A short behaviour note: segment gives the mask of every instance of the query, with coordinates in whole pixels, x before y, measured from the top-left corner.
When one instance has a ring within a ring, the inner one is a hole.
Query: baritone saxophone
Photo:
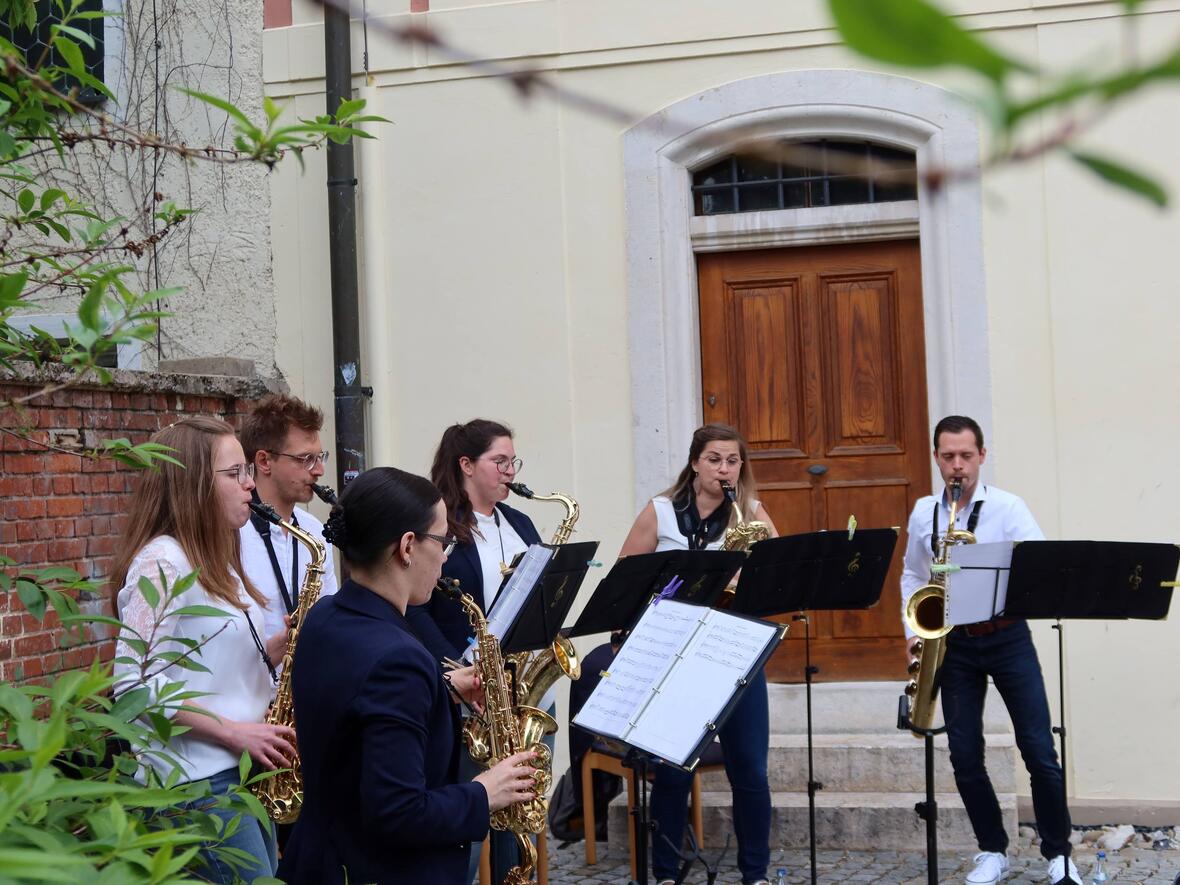
[[[251,510],[269,522],[284,528],[309,551],[310,560],[301,585],[296,609],[291,615],[290,626],[275,698],[268,711],[266,722],[272,725],[283,725],[295,729],[295,714],[291,686],[292,665],[301,625],[311,607],[319,599],[326,560],[326,545],[318,541],[308,532],[281,519],[272,506],[262,503],[250,502]],[[298,818],[303,798],[303,789],[300,760],[296,754],[289,769],[283,769],[277,774],[254,784],[251,789],[276,823],[285,824],[293,823]]]

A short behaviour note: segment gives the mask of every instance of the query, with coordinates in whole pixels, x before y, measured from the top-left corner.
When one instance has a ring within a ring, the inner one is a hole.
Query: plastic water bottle
[[[787,879],[787,869],[779,866],[776,871],[775,885],[786,885]]]
[[[1092,876],[1090,881],[1096,885],[1107,882],[1109,878],[1106,868],[1106,856],[1105,851],[1099,850],[1097,854]]]

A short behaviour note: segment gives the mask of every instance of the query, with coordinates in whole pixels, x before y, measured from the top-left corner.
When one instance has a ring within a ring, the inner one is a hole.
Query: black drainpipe
[[[338,486],[341,490],[366,467],[366,451],[364,398],[373,392],[361,384],[355,193],[356,183],[352,141],[340,145],[329,140],[327,150],[327,180],[334,375],[335,444]],[[326,108],[334,116],[342,100],[352,99],[351,43],[349,10],[329,3],[324,6]]]

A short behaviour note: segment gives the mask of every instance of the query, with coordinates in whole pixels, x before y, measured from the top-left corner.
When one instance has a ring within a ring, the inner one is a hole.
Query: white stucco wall
[[[627,128],[542,99],[522,103],[506,85],[441,62],[433,51],[384,46],[369,30],[379,111],[394,122],[380,131],[383,192],[368,194],[361,168],[361,200],[380,200],[384,232],[364,252],[382,251],[389,323],[372,337],[391,353],[392,373],[375,392],[395,402],[385,448],[370,459],[424,472],[444,425],[479,415],[503,419],[515,426],[525,479],[538,493],[560,488],[583,504],[578,537],[602,539],[600,559],[611,562],[634,516],[635,474],[623,140]],[[1058,158],[984,173],[982,232],[985,272],[992,481],[1025,496],[1050,537],[1176,541],[1180,527],[1165,507],[1177,487],[1168,442],[1180,429],[1174,404],[1180,358],[1172,342],[1180,311],[1168,285],[1180,218],[1109,189]],[[874,68],[839,48],[817,1],[791,4],[754,0],[718,12],[716,4],[534,1],[508,4],[434,3],[425,19],[460,46],[542,66],[563,85],[633,109],[636,121],[724,83],[787,71]],[[1174,623],[1071,624],[1067,629],[1071,791],[1080,800],[1170,800],[1180,794],[1180,770],[1162,744],[1180,725],[1180,702],[1168,665],[1178,633]],[[280,367],[296,392],[329,404],[332,348],[326,329],[326,251],[322,173],[314,156],[303,179],[284,169],[272,180]],[[968,21],[1025,58],[1050,67],[1102,56],[1097,47],[1120,46],[1118,4],[959,0]],[[1084,135],[1084,145],[1134,160],[1163,178],[1179,195],[1177,92],[1158,90],[1134,99]],[[322,108],[322,31],[297,2],[295,26],[265,34],[264,59],[268,93],[295,98],[301,114]],[[1156,2],[1140,28],[1142,52],[1180,32],[1180,2]],[[1037,627],[1043,665],[1050,686],[1058,675],[1051,631]],[[545,533],[557,523],[560,507],[525,506]],[[876,69],[952,89],[965,84],[959,78]]]

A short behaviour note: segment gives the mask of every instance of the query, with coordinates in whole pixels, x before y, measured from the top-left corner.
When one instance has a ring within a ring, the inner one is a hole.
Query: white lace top
[[[144,576],[159,588],[161,570],[170,586],[194,570],[175,538],[161,535],[148,543],[132,560],[124,585],[117,594],[118,618],[147,640],[158,611],[164,615],[157,637],[182,637],[205,642],[192,656],[211,672],[199,672],[155,661],[149,668],[147,683],[154,697],[167,683],[184,682],[187,690],[206,693],[190,702],[230,720],[259,722],[264,719],[274,686],[250,631],[247,614],[262,637],[264,610],[241,589],[240,597],[250,604],[246,612],[207,594],[198,581],[170,602],[162,592],[154,612],[137,585]],[[171,739],[166,750],[181,764],[188,780],[198,780],[238,765],[238,756],[219,744],[200,739],[189,732]],[[115,672],[120,680],[118,691],[132,687],[140,679],[140,668],[129,663],[115,663]],[[166,777],[172,767],[155,754],[158,746],[139,748],[147,761]],[[229,617],[189,614],[176,615],[172,612],[193,605],[211,606],[227,613]],[[116,656],[143,660],[121,637],[116,647]],[[157,651],[185,651],[184,645],[164,639]]]

